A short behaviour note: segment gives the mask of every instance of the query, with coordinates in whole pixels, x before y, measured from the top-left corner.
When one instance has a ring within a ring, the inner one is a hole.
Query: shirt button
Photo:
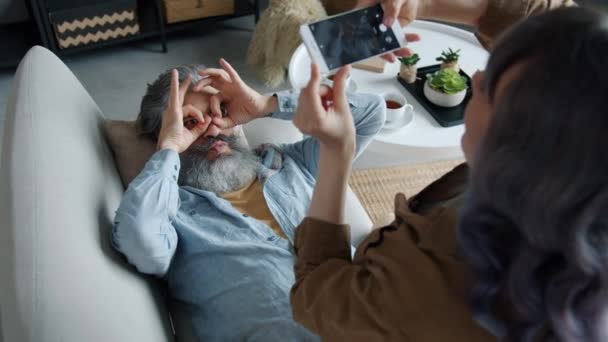
[[[174,170],[176,170],[177,172],[178,168],[177,165],[174,165]]]
[[[243,217],[248,218],[249,216],[250,215],[244,214],[243,213]]]
[[[174,174],[173,176],[173,179],[176,180],[177,180],[177,178]]]
[[[192,216],[195,215],[195,210],[192,210],[188,213]]]
[[[269,241],[275,241],[276,239],[276,237],[275,236],[271,236],[266,239]]]

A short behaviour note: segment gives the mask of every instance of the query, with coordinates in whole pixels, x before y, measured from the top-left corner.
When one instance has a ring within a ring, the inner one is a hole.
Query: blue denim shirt
[[[280,146],[264,145],[256,150],[263,160],[257,175],[263,185],[263,193],[270,210],[289,240],[278,237],[268,225],[238,211],[217,194],[190,187],[179,187],[177,181],[180,169],[180,159],[176,152],[167,149],[155,153],[138,176],[129,186],[117,211],[112,237],[113,244],[140,272],[166,278],[172,296],[189,307],[196,336],[202,341],[318,341],[317,337],[292,320],[288,294],[294,282],[293,268],[295,257],[292,244],[296,228],[307,213],[315,182],[320,144],[314,139],[308,138],[298,143]],[[385,114],[383,99],[373,95],[356,94],[349,97],[357,134],[357,155],[361,152],[383,125]],[[298,97],[278,94],[279,110],[273,117],[288,120],[292,118]]]

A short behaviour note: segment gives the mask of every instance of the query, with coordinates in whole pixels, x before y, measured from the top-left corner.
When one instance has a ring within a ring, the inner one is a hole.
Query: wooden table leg
[[[155,4],[157,15],[160,34],[162,49],[163,53],[168,53],[167,42],[165,27],[165,20],[161,4],[161,0],[155,0]]]

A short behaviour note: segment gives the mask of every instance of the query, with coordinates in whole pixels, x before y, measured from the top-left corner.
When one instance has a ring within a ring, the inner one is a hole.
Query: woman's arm
[[[492,0],[423,0],[417,17],[420,19],[430,19],[477,26],[479,23],[481,17],[483,16]]]
[[[383,295],[374,284],[377,278],[370,276],[370,268],[352,265],[349,227],[344,224],[344,207],[347,185],[356,144],[354,124],[345,92],[348,68],[344,68],[336,75],[333,90],[328,92],[320,92],[320,74],[317,66],[313,65],[310,83],[301,93],[294,123],[304,133],[317,139],[320,145],[319,164],[316,183],[308,215],[296,230],[295,248],[298,258],[294,267],[296,282],[290,294],[294,318],[312,331],[327,339],[340,340],[353,332],[355,337],[361,329],[378,340],[383,340],[382,330],[376,333],[373,327],[390,323],[378,320],[381,315],[378,296]],[[376,269],[373,273],[377,275],[383,274],[383,269]],[[322,99],[321,93],[327,94]]]
[[[521,20],[532,15],[541,13],[548,10],[566,6],[576,6],[575,0],[359,0],[356,6],[361,7],[370,6],[379,3],[383,4],[385,11],[385,24],[390,27],[396,19],[404,26],[416,19],[430,19],[475,26],[477,30],[477,36],[484,47],[490,49],[495,39],[509,27]],[[404,49],[383,57],[390,61],[394,61],[396,56],[408,55],[412,52],[408,49]]]
[[[293,120],[295,125],[305,134],[316,138],[319,142],[319,163],[316,184],[309,212],[310,217],[336,224],[342,224],[344,219],[344,206],[349,175],[356,148],[356,132],[349,104],[346,95],[346,78],[350,72],[350,67],[342,68],[335,76],[333,89],[321,91],[321,76],[318,66],[312,65],[311,82],[301,92],[296,113]]]

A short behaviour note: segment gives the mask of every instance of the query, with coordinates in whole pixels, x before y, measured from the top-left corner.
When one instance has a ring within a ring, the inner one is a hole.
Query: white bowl
[[[451,107],[455,107],[459,105],[463,102],[465,98],[467,93],[467,89],[465,89],[460,92],[453,94],[449,95],[435,90],[430,87],[428,80],[424,84],[424,94],[429,101],[434,104],[438,106],[450,108]]]

